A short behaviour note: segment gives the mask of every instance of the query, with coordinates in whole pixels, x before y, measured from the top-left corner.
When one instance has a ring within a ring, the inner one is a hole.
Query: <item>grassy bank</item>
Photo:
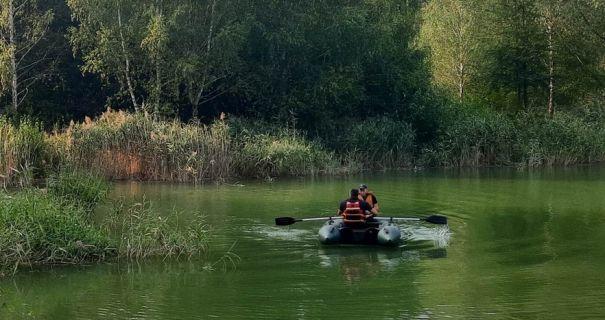
[[[97,227],[88,222],[87,212],[82,208],[37,190],[28,190],[13,194],[0,194],[0,255],[2,263],[2,268],[16,271],[17,267],[44,264],[71,264],[105,259],[108,255],[114,255],[110,239]]]
[[[14,124],[0,119],[0,135],[3,142],[0,146],[0,178],[3,186],[28,186],[37,178],[45,177],[64,168],[73,168],[83,171],[94,170],[107,179],[127,179],[184,182],[219,181],[242,178],[271,178],[279,176],[345,172],[391,168],[430,167],[521,166],[534,167],[598,162],[605,160],[605,131],[600,111],[591,115],[573,115],[560,112],[551,118],[527,113],[508,115],[470,106],[448,106],[440,109],[430,141],[422,141],[413,126],[403,121],[384,117],[372,118],[311,138],[302,132],[266,123],[243,119],[218,120],[209,125],[158,120],[142,114],[108,111],[95,120],[87,119],[82,123],[73,123],[67,128],[48,134],[43,133],[38,125],[29,121]]]
[[[176,215],[164,217],[150,207],[148,203],[128,205],[118,201],[110,205],[111,209],[99,222],[92,218],[92,210],[107,196],[108,184],[101,179],[89,173],[63,172],[49,177],[46,189],[31,188],[10,192],[0,192],[0,275],[15,272],[21,268],[42,265],[79,264],[117,259],[139,259],[155,257],[191,256],[205,252],[207,243],[207,229],[201,216],[197,217],[186,226],[180,226]]]

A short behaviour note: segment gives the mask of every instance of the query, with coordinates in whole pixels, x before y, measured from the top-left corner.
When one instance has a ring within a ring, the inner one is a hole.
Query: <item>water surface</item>
[[[202,211],[213,230],[212,253],[204,260],[108,264],[27,271],[0,282],[0,319],[213,319],[345,319],[570,319],[605,318],[605,279],[602,272],[605,264],[605,167],[579,167],[570,169],[551,169],[527,172],[513,169],[442,170],[336,178],[310,178],[273,182],[244,182],[240,184],[195,186],[148,183],[122,183],[115,186],[112,196],[138,201],[144,194],[164,214],[178,209],[184,222],[196,211]],[[320,223],[301,223],[283,229],[272,225],[274,216],[313,216],[334,214],[339,199],[346,197],[348,189],[362,182],[368,184],[377,194],[383,212],[399,216],[438,213],[449,216],[449,229],[419,223],[403,225],[406,244],[396,249],[351,246],[343,247],[322,247],[315,238]],[[236,266],[217,259],[230,248],[240,259]]]

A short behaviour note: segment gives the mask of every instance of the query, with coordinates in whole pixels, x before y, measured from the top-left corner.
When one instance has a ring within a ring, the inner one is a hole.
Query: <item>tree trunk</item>
[[[458,81],[458,92],[459,100],[463,102],[465,90],[465,78],[464,80],[465,75],[464,73],[465,71],[464,64],[461,62],[458,67],[459,78]]]
[[[10,52],[11,68],[11,74],[12,78],[11,82],[12,94],[12,107],[14,112],[17,112],[19,102],[18,97],[18,84],[17,63],[16,56],[17,46],[15,37],[16,37],[15,23],[14,21],[15,15],[14,0],[8,0],[8,16],[9,38],[9,44],[11,48]]]
[[[202,80],[201,87],[194,96],[189,95],[194,99],[189,98],[192,105],[192,118],[195,119],[198,117],[198,110],[205,88],[207,80],[207,73],[208,71],[206,67]],[[212,4],[208,4],[207,9],[210,15],[210,23],[209,30],[207,36],[206,50],[205,54],[208,61],[212,46],[212,41],[214,29],[214,18],[215,12],[216,0],[212,0]]]
[[[160,105],[161,85],[161,77],[160,62],[158,57],[156,60],[156,87],[155,92],[156,90],[155,99],[155,111],[156,115],[158,115],[160,110]]]
[[[125,75],[127,86],[135,111],[139,112],[139,106],[137,102],[130,74],[130,60],[127,53],[126,48],[125,39],[123,33],[122,26],[121,11],[119,5],[119,1],[118,3],[117,14],[120,40],[121,44],[122,53],[124,57],[125,61]]]
[[[155,61],[156,75],[156,87],[155,92],[156,90],[155,99],[155,113],[158,117],[160,110],[160,106],[161,86],[162,88],[161,79],[161,66],[160,61],[161,55],[159,49],[156,53]],[[157,13],[161,22],[163,18],[162,15],[163,14],[161,4],[161,0],[156,3],[157,7]]]
[[[202,86],[195,96],[196,97],[193,97],[190,101],[192,105],[192,117],[193,119],[197,119],[198,115],[198,109],[200,101],[203,94],[204,89],[204,85],[202,83]]]
[[[554,113],[554,63],[553,28],[553,24],[551,20],[547,21],[548,46],[549,68],[549,87],[548,110],[548,114],[553,117]]]

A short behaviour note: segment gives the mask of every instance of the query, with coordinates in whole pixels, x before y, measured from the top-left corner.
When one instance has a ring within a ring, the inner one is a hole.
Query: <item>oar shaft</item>
[[[317,218],[309,218],[299,219],[299,221],[321,221],[333,219],[332,220],[342,219],[342,217],[319,217]]]
[[[379,220],[384,220],[405,221],[420,221],[423,219],[419,218],[403,217],[374,217],[374,219]]]

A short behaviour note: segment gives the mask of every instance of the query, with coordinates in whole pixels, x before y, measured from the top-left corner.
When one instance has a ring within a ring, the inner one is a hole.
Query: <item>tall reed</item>
[[[184,256],[189,257],[203,253],[207,250],[208,239],[208,229],[201,214],[197,214],[187,223],[179,224],[179,212],[172,212],[168,215],[162,215],[153,209],[150,202],[144,199],[143,201],[132,204],[127,204],[121,200],[114,203],[105,219],[104,225],[107,231],[115,241],[120,256],[129,259],[142,259],[150,257],[175,257]]]
[[[176,121],[160,121],[152,119],[143,114],[133,114],[108,110],[96,121],[87,120],[80,124],[72,124],[63,132],[54,134],[49,140],[57,152],[56,159],[73,168],[85,170],[94,168],[109,179],[130,179],[187,182],[196,182],[204,180],[223,180],[230,176],[230,143],[227,124],[219,121],[209,126],[194,124],[186,124]]]
[[[18,123],[14,124],[4,117],[0,117],[0,186],[4,188],[12,186],[26,187],[31,185],[36,177],[42,174],[46,163],[46,148],[45,137],[39,125],[29,120],[25,119]]]
[[[513,165],[531,167],[561,165],[569,165],[605,161],[605,127],[601,121],[596,121],[561,112],[549,117],[540,114],[522,113],[510,116],[489,111],[469,108],[453,107],[449,112],[443,123],[439,134],[433,146],[424,149],[420,161],[425,164],[437,166],[450,166],[465,167]]]
[[[178,121],[163,121],[153,119],[141,113],[134,114],[108,110],[96,122],[89,119],[80,124],[72,124],[62,132],[53,134],[49,139],[49,143],[55,152],[53,158],[64,166],[85,170],[93,168],[109,179],[129,179],[186,182],[198,182],[206,180],[222,181],[234,177],[258,177],[311,174],[328,170],[330,165],[334,165],[333,156],[318,145],[307,140],[301,135],[292,131],[284,131],[269,133],[251,133],[244,130],[234,133],[227,121],[219,120],[209,125],[194,123],[185,124]]]
[[[415,131],[409,123],[384,117],[377,117],[368,119],[362,122],[356,122],[340,131],[340,140],[337,145],[337,149],[344,159],[343,162],[352,161],[356,162],[364,169],[405,168],[410,167],[413,162],[415,147]]]

